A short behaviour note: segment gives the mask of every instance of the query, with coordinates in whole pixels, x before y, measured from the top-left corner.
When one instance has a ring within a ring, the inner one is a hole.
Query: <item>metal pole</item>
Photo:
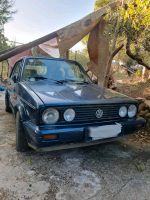
[[[1,77],[1,81],[3,81],[3,72],[4,66],[2,61],[2,66]]]

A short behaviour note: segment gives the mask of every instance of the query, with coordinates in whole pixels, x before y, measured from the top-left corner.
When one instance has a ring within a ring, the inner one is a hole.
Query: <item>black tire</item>
[[[9,98],[7,93],[6,91],[5,98],[5,111],[11,113],[12,111],[10,107],[9,100]]]
[[[25,152],[29,151],[29,147],[27,141],[27,140],[23,126],[22,120],[21,119],[20,114],[21,113],[17,112],[16,117],[16,150],[19,152]]]

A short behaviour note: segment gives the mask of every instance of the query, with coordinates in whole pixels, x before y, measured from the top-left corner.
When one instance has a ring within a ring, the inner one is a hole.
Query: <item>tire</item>
[[[17,112],[16,117],[16,150],[19,152],[25,152],[29,151],[29,147],[27,141],[27,140],[24,129],[23,124],[21,119],[20,114],[21,113]]]
[[[6,92],[5,97],[5,111],[11,113],[12,111],[10,107],[8,94]]]

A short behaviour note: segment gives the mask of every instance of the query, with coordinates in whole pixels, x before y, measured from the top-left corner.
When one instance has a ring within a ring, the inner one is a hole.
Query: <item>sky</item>
[[[93,12],[94,4],[94,0],[16,0],[15,3],[14,7],[17,11],[17,13],[13,16],[13,20],[12,20],[7,24],[5,26],[5,34],[8,39],[14,41],[14,40],[21,43],[26,43],[43,36],[61,28],[77,20],[92,12]]]

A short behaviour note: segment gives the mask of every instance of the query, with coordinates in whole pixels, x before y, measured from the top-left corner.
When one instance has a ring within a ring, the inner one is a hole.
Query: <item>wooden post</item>
[[[2,61],[2,66],[1,77],[1,81],[3,81],[3,76],[4,66]]]
[[[69,59],[69,50],[68,50],[64,52],[61,52],[60,50],[60,58]]]
[[[8,60],[6,60],[7,64],[7,78],[9,78],[10,69],[9,68],[9,64]]]
[[[0,80],[1,82],[2,80],[2,62],[0,63],[1,67],[0,65],[1,69]]]
[[[66,55],[66,59],[69,59],[69,50],[67,50]]]
[[[77,51],[75,51],[75,61],[77,61]]]
[[[110,55],[109,52],[109,43],[107,39],[106,40],[104,33],[105,25],[105,21],[102,17],[101,20],[99,24],[99,28],[98,41],[98,84],[102,86],[103,87],[105,83],[105,79],[107,72],[107,63]]]

